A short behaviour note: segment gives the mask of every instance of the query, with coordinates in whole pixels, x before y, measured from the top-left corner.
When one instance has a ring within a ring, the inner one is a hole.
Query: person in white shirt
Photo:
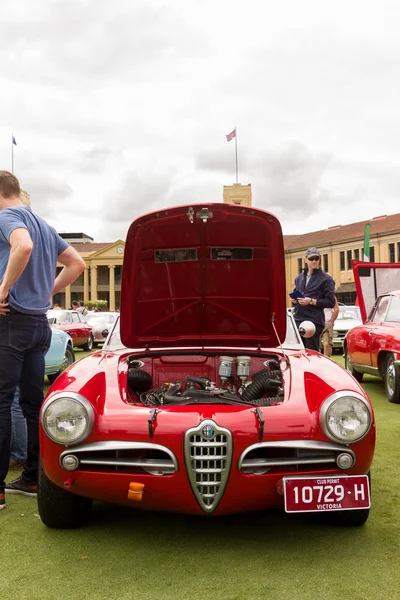
[[[322,341],[323,351],[324,355],[329,357],[332,355],[333,345],[333,329],[334,323],[339,313],[339,306],[336,298],[335,305],[333,308],[324,308],[325,318],[325,326],[321,337]]]

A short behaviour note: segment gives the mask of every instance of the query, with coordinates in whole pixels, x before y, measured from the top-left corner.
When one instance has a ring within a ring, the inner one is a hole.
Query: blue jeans
[[[11,442],[10,457],[16,461],[22,463],[24,463],[27,457],[27,428],[26,421],[19,403],[19,388],[17,388],[11,407],[11,415],[12,425]]]
[[[20,392],[19,402],[27,424],[28,443],[27,448],[27,457],[23,473],[24,479],[31,484],[37,484],[37,478],[39,455],[39,414],[44,395],[45,356],[51,341],[51,331],[47,321],[46,315],[27,315],[13,311],[4,316],[0,316],[0,493],[4,492],[5,478],[9,468],[11,433],[11,408],[18,385]]]

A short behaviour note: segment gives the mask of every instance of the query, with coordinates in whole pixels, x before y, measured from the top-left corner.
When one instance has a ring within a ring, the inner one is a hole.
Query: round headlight
[[[328,437],[335,441],[339,441],[345,443],[353,443],[362,439],[369,432],[372,422],[372,415],[371,410],[365,398],[355,392],[349,392],[343,391],[334,393],[326,399],[321,408],[320,415],[320,420],[321,426]]]
[[[94,412],[92,406],[87,399],[78,394],[72,393],[58,393],[46,401],[43,407],[41,419],[43,428],[48,437],[57,443],[67,445],[80,442],[86,438],[90,433],[93,427],[94,419]]]

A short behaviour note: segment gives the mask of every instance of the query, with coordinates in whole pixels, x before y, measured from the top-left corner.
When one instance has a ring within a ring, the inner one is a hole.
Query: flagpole
[[[236,163],[236,183],[238,183],[238,160],[237,143],[237,128],[235,125],[235,145]]]

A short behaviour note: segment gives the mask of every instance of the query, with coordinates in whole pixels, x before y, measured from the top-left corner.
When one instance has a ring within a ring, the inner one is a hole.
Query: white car
[[[85,316],[86,322],[92,327],[92,331],[94,339],[94,344],[102,344],[105,340],[109,332],[112,328],[119,314],[118,312],[88,312]]]
[[[363,323],[362,322],[360,310],[358,306],[339,306],[339,314],[334,324],[333,333],[333,348],[337,348],[342,349],[345,336],[349,330]]]

